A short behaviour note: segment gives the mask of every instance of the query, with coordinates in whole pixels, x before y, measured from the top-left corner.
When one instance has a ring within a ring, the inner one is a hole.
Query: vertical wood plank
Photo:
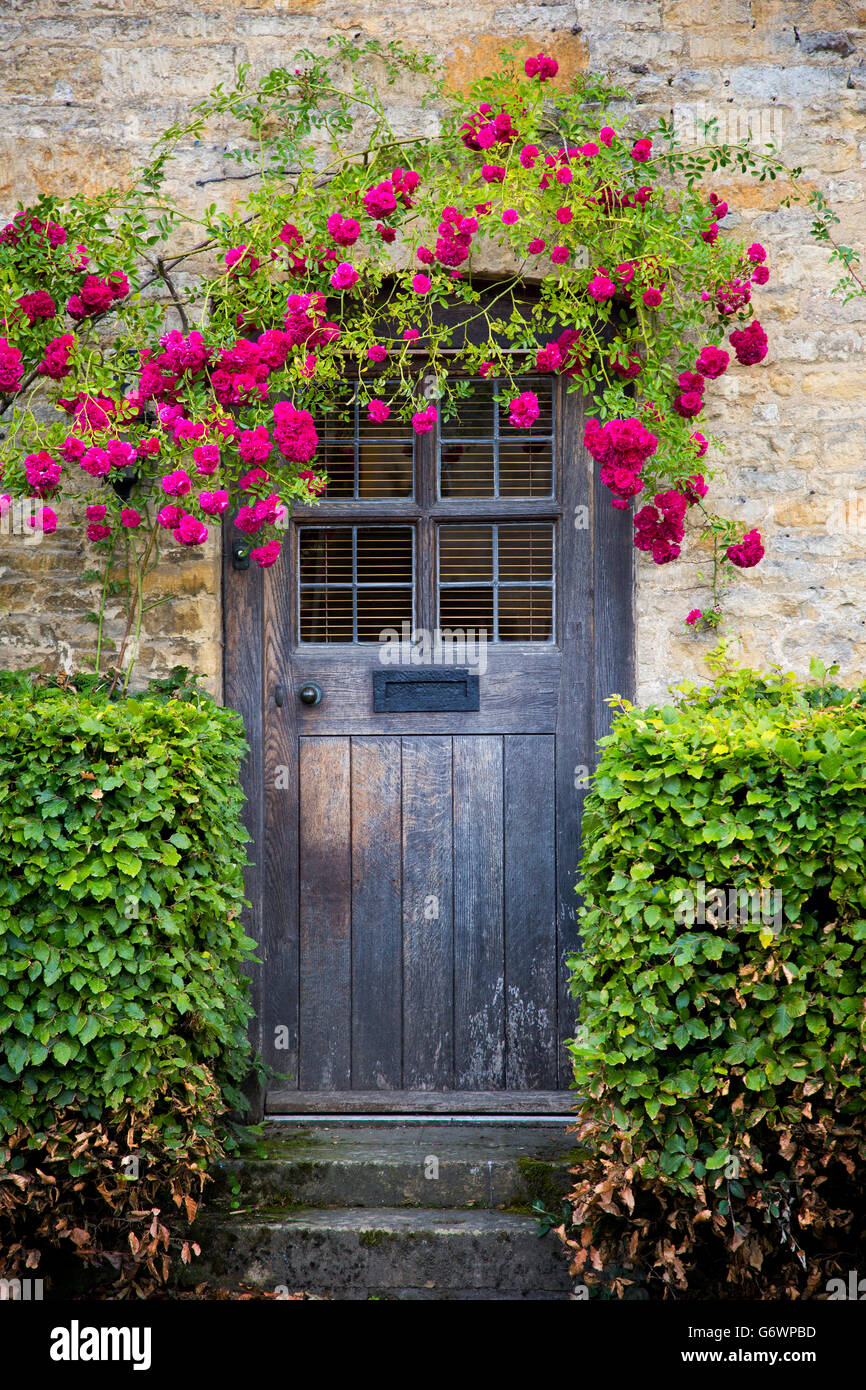
[[[403,737],[402,746],[403,968],[404,1088],[421,1090],[453,1087],[454,993],[452,846],[452,740],[444,737]]]
[[[555,741],[552,736],[512,735],[504,738],[504,888],[506,1055],[505,1085],[508,1090],[536,1089],[554,1090],[557,1083],[557,991],[556,968],[557,932],[554,792],[555,774]]]
[[[556,730],[556,854],[558,890],[556,967],[558,983],[557,1059],[559,1088],[567,1090],[573,1080],[570,1059],[563,1045],[575,1032],[576,1005],[569,992],[566,958],[578,948],[575,883],[580,850],[580,823],[587,787],[581,772],[594,766],[593,721],[594,635],[593,605],[595,594],[594,548],[597,543],[597,517],[592,485],[592,461],[583,445],[584,415],[581,395],[566,392],[561,382],[558,418],[558,457],[563,517],[559,551],[559,639],[563,653]]]
[[[266,981],[262,1012],[263,1058],[281,1077],[281,1089],[298,1087],[298,998],[299,976],[298,917],[298,751],[297,702],[293,688],[290,654],[292,571],[287,560],[273,569],[265,571],[263,639],[263,934]],[[283,685],[283,706],[277,706],[275,694],[277,684]]]
[[[258,1053],[263,1049],[262,1016],[266,984],[262,915],[263,885],[262,862],[264,840],[262,782],[262,602],[264,573],[258,566],[246,571],[234,571],[231,561],[231,545],[241,535],[228,525],[223,528],[222,575],[223,655],[223,698],[226,705],[238,711],[243,719],[249,751],[241,766],[240,779],[246,798],[242,819],[251,839],[246,851],[249,862],[244,871],[245,894],[249,904],[242,918],[246,933],[257,942],[259,962],[244,967],[250,979],[250,995],[253,1011],[249,1032],[251,1043]],[[261,1118],[265,1095],[257,1083],[251,1081],[246,1090],[252,1105],[252,1121]]]
[[[353,738],[351,742],[352,910],[352,1088],[366,1091],[400,1087],[402,1071],[402,909],[401,876],[401,751],[399,738]]]
[[[299,1078],[302,1089],[349,1090],[351,1083],[351,879],[350,754],[349,739],[337,737],[307,737],[300,739],[299,820],[300,846],[300,943],[301,977],[299,1021],[300,1059]]]
[[[621,512],[612,506],[609,490],[599,480],[600,465],[593,466],[593,486],[595,497],[594,584],[594,738],[596,742],[610,731],[611,711],[605,700],[615,692],[633,701],[635,688],[634,557],[633,507]]]
[[[505,1086],[503,884],[503,739],[497,736],[455,737],[454,742],[454,933],[455,959],[455,1084],[458,1089],[499,1089]]]

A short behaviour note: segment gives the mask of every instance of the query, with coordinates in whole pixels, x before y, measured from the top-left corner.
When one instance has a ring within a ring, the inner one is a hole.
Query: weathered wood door
[[[606,695],[632,692],[632,583],[629,517],[613,511],[584,450],[580,399],[549,378],[526,379],[543,407],[532,431],[514,431],[495,401],[497,382],[483,383],[442,431],[415,437],[402,426],[370,425],[353,398],[321,428],[320,459],[331,481],[320,505],[294,511],[281,566],[265,575],[226,568],[226,696],[245,713],[252,749],[247,773],[253,846],[249,888],[262,961],[255,979],[262,1055],[286,1079],[269,1097],[269,1109],[542,1109],[560,1105],[571,1075],[562,1041],[574,1032],[563,958],[575,947],[575,880],[581,805],[597,739],[607,728]]]

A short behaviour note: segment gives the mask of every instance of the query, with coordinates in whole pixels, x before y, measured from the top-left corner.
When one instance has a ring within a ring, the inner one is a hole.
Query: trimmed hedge
[[[583,1105],[581,1133],[590,1155],[572,1198],[582,1238],[571,1239],[575,1274],[624,1294],[631,1286],[748,1297],[800,1296],[821,1290],[843,1249],[845,1271],[864,1238],[866,1211],[859,1177],[866,1154],[866,695],[830,685],[823,669],[814,662],[819,679],[805,684],[790,675],[735,671],[704,687],[680,686],[672,704],[640,710],[623,702],[586,803],[580,883],[582,951],[569,961],[582,1023],[571,1047]]]
[[[240,1087],[250,1070],[248,982],[241,970],[254,945],[241,930],[245,833],[239,817],[243,798],[237,774],[245,746],[240,716],[204,700],[133,698],[111,703],[103,695],[34,686],[7,677],[0,701],[0,1256],[6,1274],[33,1267],[63,1244],[94,1262],[107,1257],[125,1278],[166,1274],[170,1254],[191,1255],[162,1215],[167,1198],[185,1220],[194,1216],[209,1161],[221,1152],[225,1116],[244,1105]]]

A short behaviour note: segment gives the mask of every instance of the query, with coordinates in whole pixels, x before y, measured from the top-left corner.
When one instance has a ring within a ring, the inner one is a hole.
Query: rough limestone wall
[[[840,241],[861,244],[866,223],[866,6],[825,0],[641,0],[466,4],[448,0],[85,0],[6,0],[0,13],[0,213],[38,191],[95,190],[119,181],[143,156],[155,136],[244,61],[257,73],[288,61],[299,47],[319,47],[331,32],[399,39],[442,56],[454,81],[465,82],[496,63],[499,50],[553,51],[564,70],[608,70],[652,116],[672,113],[687,140],[700,119],[717,118],[722,139],[775,139],[783,158],[828,194],[841,217]],[[772,279],[756,297],[771,351],[760,368],[732,370],[711,388],[709,425],[726,440],[725,470],[712,495],[766,535],[767,559],[734,588],[728,607],[750,660],[804,669],[811,654],[840,660],[850,677],[866,673],[866,384],[863,344],[866,299],[843,305],[828,294],[836,274],[807,235],[808,213],[781,209],[779,185],[744,186],[733,176],[715,184],[733,210],[727,225],[769,247]],[[0,664],[73,663],[94,639],[82,617],[94,604],[79,580],[87,562],[75,533],[61,526],[56,538],[26,549],[20,538],[0,536]],[[700,674],[707,641],[681,627],[686,610],[705,601],[697,573],[707,563],[691,548],[688,559],[658,569],[640,559],[638,587],[639,698],[655,697],[673,679]],[[215,550],[179,561],[163,583],[182,586],[183,604],[159,606],[149,617],[140,671],[160,672],[178,661],[207,672],[215,690],[220,674],[219,576]],[[218,181],[232,171],[223,154],[228,132],[217,130],[197,148],[185,151],[174,168],[174,190],[192,206],[244,187]],[[409,132],[436,118],[420,112],[411,90],[395,90],[396,121]]]

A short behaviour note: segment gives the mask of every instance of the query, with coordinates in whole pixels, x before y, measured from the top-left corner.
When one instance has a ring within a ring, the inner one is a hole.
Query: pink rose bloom
[[[208,528],[196,518],[190,515],[184,515],[179,524],[173,531],[174,538],[180,543],[186,545],[198,545],[204,543],[208,536]]]
[[[545,249],[546,243],[542,238],[536,237],[529,242],[528,249],[529,254],[536,255],[541,254]]]
[[[327,221],[327,230],[336,243],[343,246],[349,246],[356,242],[360,234],[360,226],[358,222],[350,218],[343,219],[339,214],[332,214]]]
[[[502,221],[504,225],[513,225],[517,223],[518,219],[518,212],[514,209],[506,209],[502,214]]]
[[[557,60],[540,52],[537,56],[528,58],[524,65],[524,71],[529,78],[537,78],[540,84],[557,74],[558,70],[558,64]]]
[[[158,524],[163,528],[167,530],[171,530],[178,526],[184,514],[181,507],[174,505],[167,505],[160,510],[157,517]]]
[[[751,279],[754,284],[759,285],[765,285],[769,279],[770,271],[765,265],[757,265],[753,273]]]
[[[766,260],[766,252],[762,245],[758,243],[753,243],[747,250],[746,254],[748,259],[754,264],[760,263]]]
[[[162,477],[162,487],[167,496],[182,496],[188,493],[191,487],[191,481],[187,473],[182,468]]]
[[[213,474],[219,465],[220,455],[218,446],[213,444],[198,445],[193,450],[193,459],[198,475],[208,476]]]
[[[122,508],[120,516],[120,523],[122,527],[129,529],[136,529],[141,523],[142,519],[139,513],[133,508]]]
[[[273,442],[267,428],[262,425],[253,429],[242,432],[238,441],[238,453],[245,464],[261,464],[267,462],[273,448]]]
[[[614,129],[608,126],[600,128],[599,135],[599,140],[607,147],[611,146],[615,133]]]
[[[416,434],[421,434],[430,432],[435,428],[438,414],[436,405],[432,405],[423,411],[415,413],[412,418],[413,429]]]
[[[659,306],[662,301],[662,295],[660,290],[655,287],[650,287],[642,294],[642,301],[645,306],[649,308],[654,308]]]
[[[646,162],[651,158],[652,140],[648,138],[643,138],[636,141],[632,148],[631,154],[633,159],[637,162]]]
[[[375,423],[383,423],[388,420],[390,413],[390,407],[384,402],[378,399],[374,399],[369,402],[367,410],[368,419]]]
[[[86,515],[88,522],[102,522],[105,518],[107,509],[105,505],[101,504],[96,504],[86,507]]]
[[[412,287],[414,292],[419,295],[424,295],[429,291],[431,284],[430,277],[424,274],[419,273],[413,276],[412,283]]]
[[[29,524],[35,529],[39,529],[45,534],[49,534],[55,532],[57,528],[57,516],[53,509],[47,506],[43,506],[37,511],[35,515],[29,518]]]
[[[262,527],[264,523],[262,519],[256,516],[254,508],[248,505],[244,505],[239,510],[235,519],[235,526],[246,534],[256,534]]]
[[[418,330],[411,328],[404,330],[402,336],[408,343],[416,340],[420,337]]]
[[[81,467],[93,477],[105,476],[110,470],[111,464],[108,454],[105,450],[98,447],[90,447],[80,460]]]
[[[709,441],[700,431],[696,431],[691,434],[690,439],[694,442],[697,455],[700,458],[706,454],[709,446]]]
[[[690,611],[685,620],[685,623],[689,625],[693,625],[701,619],[702,615],[702,611],[699,609],[695,609]]]
[[[203,491],[198,496],[199,505],[206,514],[217,516],[221,515],[227,508],[229,504],[229,493],[225,490],[218,490],[213,492]]]
[[[730,360],[730,354],[724,350],[711,345],[706,345],[701,350],[696,362],[696,372],[701,373],[707,378],[716,379],[726,371]]]
[[[702,411],[704,404],[702,396],[697,391],[685,391],[676,397],[673,403],[673,407],[677,414],[685,418],[691,418],[697,415]]]
[[[763,360],[767,356],[768,344],[767,337],[758,320],[753,320],[745,329],[731,331],[730,340],[734,347],[737,360],[741,365],[753,365]]]
[[[380,363],[386,360],[388,353],[387,349],[383,345],[377,344],[372,344],[368,350],[367,354],[368,360],[376,363]]]
[[[588,288],[589,295],[599,302],[602,302],[613,297],[616,291],[616,287],[609,277],[603,274],[595,276],[589,283]]]
[[[764,556],[765,552],[759,531],[753,530],[746,533],[742,543],[729,546],[726,550],[726,555],[736,567],[749,568],[756,566]]]
[[[569,253],[568,248],[563,245],[556,245],[551,253],[551,259],[554,264],[563,264],[567,262],[569,258]]]
[[[281,542],[278,540],[273,540],[262,546],[252,549],[250,553],[252,558],[258,566],[265,568],[272,566],[278,558],[281,550]]]
[[[249,491],[261,485],[270,481],[270,475],[268,471],[261,468],[255,468],[240,477],[238,484],[239,488],[243,491]]]
[[[341,262],[330,277],[330,283],[334,289],[341,291],[351,288],[358,280],[358,272],[351,263]]]
[[[103,524],[95,523],[91,523],[87,528],[86,532],[88,539],[92,542],[97,542],[108,538],[111,533],[111,527]]]
[[[539,415],[539,405],[537,397],[533,392],[526,391],[520,394],[510,402],[510,424],[516,428],[530,428]]]

